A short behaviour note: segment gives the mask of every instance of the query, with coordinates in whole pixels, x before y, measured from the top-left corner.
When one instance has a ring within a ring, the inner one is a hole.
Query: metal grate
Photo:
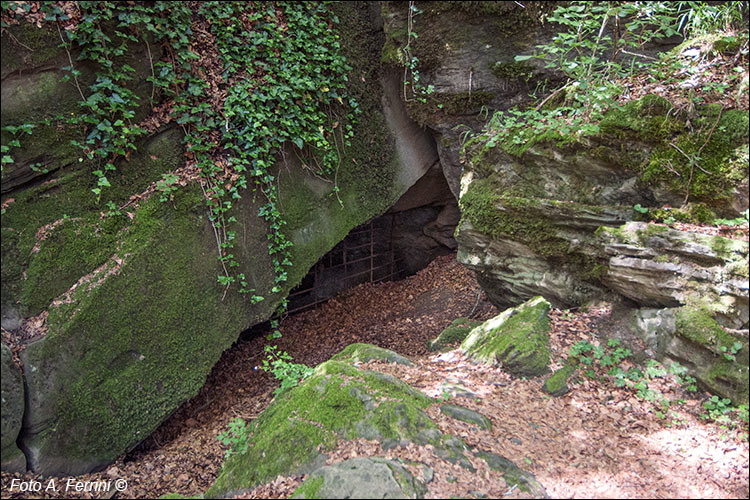
[[[395,256],[392,240],[394,221],[394,215],[386,215],[372,220],[354,229],[337,245],[314,265],[302,281],[289,295],[288,312],[291,314],[312,308],[326,301],[338,293],[362,283],[388,281],[404,277],[407,273],[398,267],[403,258]]]

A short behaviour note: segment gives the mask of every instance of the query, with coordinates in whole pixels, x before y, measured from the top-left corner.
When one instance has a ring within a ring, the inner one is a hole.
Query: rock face
[[[467,130],[478,130],[485,121],[478,115],[483,107],[491,109],[507,109],[526,100],[538,81],[548,78],[552,83],[560,77],[536,62],[520,64],[514,61],[515,54],[530,53],[535,45],[551,38],[552,32],[540,20],[540,14],[552,8],[545,2],[530,2],[525,9],[513,2],[425,2],[418,5],[420,12],[411,16],[413,31],[419,36],[410,42],[412,53],[419,61],[420,84],[426,87],[432,85],[434,93],[426,97],[426,102],[421,102],[406,89],[410,114],[421,124],[427,126],[437,142],[441,165],[452,192],[458,198],[462,166],[459,160],[462,134]],[[407,44],[408,5],[395,2],[383,2],[382,10],[386,40],[382,55],[384,61],[401,66],[405,63],[402,48]]]
[[[26,457],[16,444],[21,428],[24,411],[24,390],[22,377],[20,372],[12,360],[10,349],[2,343],[2,356],[0,361],[1,379],[1,387],[0,396],[2,403],[1,433],[2,439],[0,445],[2,460],[2,470],[12,472],[24,472],[26,468]]]
[[[723,328],[713,319],[714,314],[704,305],[692,304],[684,307],[656,309],[646,308],[633,310],[621,320],[621,325],[634,333],[641,338],[651,351],[651,355],[678,363],[689,368],[691,373],[701,385],[714,393],[730,399],[737,404],[747,403],[749,382],[748,367],[748,331]]]
[[[607,267],[607,271],[602,280],[608,287],[643,306],[661,306],[668,307],[701,302],[712,304],[714,313],[720,314],[725,325],[734,328],[744,328],[750,318],[748,310],[748,242],[676,230],[660,225],[631,222],[621,227],[615,228],[602,227],[598,232],[605,254],[610,256]]]
[[[425,485],[416,480],[411,473],[398,463],[391,460],[379,458],[354,458],[332,465],[323,467],[313,472],[295,491],[291,498],[318,499],[381,498],[385,499],[408,498],[423,498],[426,491]]]
[[[245,492],[280,475],[311,474],[295,493],[295,497],[310,498],[422,498],[429,495],[428,486],[408,473],[401,464],[379,457],[352,459],[330,466],[325,466],[327,450],[333,450],[341,440],[360,438],[379,441],[383,449],[410,444],[430,446],[436,456],[471,471],[476,471],[469,459],[472,453],[485,461],[502,476],[509,485],[517,484],[522,490],[545,496],[544,490],[534,478],[504,458],[480,449],[471,450],[460,438],[441,432],[425,410],[436,401],[391,375],[357,368],[355,364],[365,359],[376,359],[397,363],[403,362],[400,356],[387,350],[363,344],[350,346],[330,360],[318,366],[310,377],[297,386],[277,396],[271,404],[252,424],[246,437],[253,444],[244,451],[235,447],[231,450],[215,483],[205,494],[205,498],[224,498]],[[469,409],[451,405],[442,405],[441,410],[452,417],[486,428],[491,425],[487,418]]]
[[[27,346],[22,354],[28,391],[21,439],[32,469],[43,474],[79,474],[103,466],[146,437],[183,402],[195,395],[222,351],[232,344],[241,331],[268,318],[286,294],[322,256],[356,226],[385,211],[438,160],[433,139],[409,118],[399,97],[399,72],[384,70],[378,60],[384,38],[374,6],[337,5],[344,53],[353,67],[352,90],[362,112],[355,138],[344,152],[338,172],[340,206],[330,184],[311,175],[291,153],[275,167],[287,236],[295,244],[284,290],[266,294],[274,285],[273,267],[267,248],[266,223],[257,215],[264,201],[251,193],[229,213],[241,227],[232,252],[249,285],[267,298],[254,305],[233,286],[225,297],[216,277],[222,274],[214,231],[199,186],[178,188],[171,202],[161,203],[156,195],[132,205],[130,195],[141,193],[165,174],[184,165],[183,130],[168,125],[139,140],[136,151],[108,174],[110,199],[122,209],[121,214],[105,218],[90,189],[96,185],[95,168],[69,141],[80,136],[80,129],[40,125],[14,154],[13,168],[3,169],[2,266],[2,326]],[[58,82],[63,73],[56,69],[69,63],[54,28],[20,24],[3,31],[2,86],[2,125],[16,125],[78,110],[78,93],[73,85]],[[134,121],[148,115],[152,84],[145,79],[152,73],[143,47],[133,53],[133,91],[141,97]],[[95,69],[81,65],[81,86],[92,82]],[[19,435],[3,424],[3,449]],[[3,145],[11,137],[3,130]]]
[[[515,308],[509,308],[499,315],[472,330],[461,345],[461,350],[469,358],[486,363],[500,365],[504,371],[517,376],[538,376],[548,371],[549,355],[548,347],[550,323],[547,315],[552,305],[541,297],[537,297]]]

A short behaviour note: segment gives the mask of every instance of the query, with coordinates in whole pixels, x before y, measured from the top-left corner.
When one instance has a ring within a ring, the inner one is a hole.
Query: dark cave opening
[[[396,203],[389,211],[351,230],[348,235],[316,263],[297,287],[289,293],[288,313],[293,314],[315,307],[343,291],[365,282],[373,283],[398,280],[413,274],[427,266],[435,258],[455,251],[456,244],[453,234],[460,217],[456,201],[451,193],[443,175],[440,164],[436,162]]]

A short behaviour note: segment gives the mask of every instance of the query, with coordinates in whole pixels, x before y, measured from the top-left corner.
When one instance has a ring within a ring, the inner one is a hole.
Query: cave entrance
[[[362,283],[399,280],[424,268],[435,258],[453,252],[457,246],[453,235],[460,216],[457,203],[448,186],[438,161],[400,198],[388,212],[357,227],[315,264],[297,287],[290,292],[288,310],[291,315],[315,307],[341,292]]]

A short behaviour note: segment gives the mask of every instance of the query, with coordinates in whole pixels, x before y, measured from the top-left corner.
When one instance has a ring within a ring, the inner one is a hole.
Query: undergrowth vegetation
[[[617,338],[609,338],[606,345],[591,343],[585,340],[579,341],[568,349],[569,362],[581,370],[584,376],[606,385],[611,384],[618,388],[624,388],[632,391],[639,400],[649,403],[654,414],[669,427],[683,423],[678,415],[670,409],[685,403],[687,398],[697,395],[698,391],[697,379],[688,374],[688,368],[674,361],[667,366],[653,359],[648,359],[643,367],[637,366],[632,360],[632,351],[622,345]],[[738,438],[748,440],[748,404],[733,405],[730,399],[714,395],[704,401],[702,406],[705,411],[700,414],[701,419],[717,422],[725,431],[732,431]],[[738,351],[739,347],[735,344],[724,355],[728,359]]]
[[[291,243],[284,234],[285,221],[279,203],[278,174],[273,167],[280,155],[294,154],[311,174],[326,180],[340,204],[337,173],[345,147],[349,146],[359,107],[346,89],[350,69],[339,48],[338,19],[327,2],[123,2],[101,1],[67,2],[2,2],[3,29],[10,23],[29,22],[54,26],[69,63],[62,68],[80,96],[80,111],[69,116],[56,116],[51,122],[81,130],[81,136],[71,142],[80,149],[80,162],[86,161],[96,179],[91,191],[107,208],[105,215],[118,215],[124,207],[106,199],[112,172],[136,150],[137,139],[172,121],[183,127],[187,161],[184,167],[164,174],[154,187],[163,202],[171,201],[175,190],[195,180],[201,185],[213,228],[222,272],[216,279],[226,292],[235,282],[253,304],[281,291],[291,262]],[[252,290],[234,255],[237,219],[229,213],[248,193],[263,200],[257,215],[267,222],[268,249],[276,278],[271,290]],[[10,140],[2,145],[2,167],[13,164],[13,149],[21,147],[21,137],[34,132],[35,122],[3,127]],[[134,88],[138,76],[131,59],[144,48],[148,58],[150,97],[137,94]],[[156,124],[135,115],[148,98]],[[85,74],[83,66],[95,68],[93,76]]]
[[[711,120],[701,123],[689,143],[670,143],[670,147],[648,165],[643,173],[644,180],[667,180],[686,193],[683,207],[688,204],[692,190],[703,189],[696,178],[713,175],[713,166],[708,166],[706,146],[714,135],[724,135],[727,122],[736,118],[723,115],[725,108],[740,107],[748,88],[747,69],[737,63],[748,58],[747,4],[739,2],[708,4],[704,2],[587,2],[575,1],[560,6],[546,19],[562,28],[549,43],[537,46],[533,53],[515,56],[515,62],[522,64],[534,59],[559,74],[565,82],[560,88],[550,89],[542,82],[530,96],[535,103],[493,113],[481,133],[464,135],[463,155],[481,153],[498,146],[512,156],[520,156],[537,142],[552,142],[562,147],[603,132],[605,115],[624,108],[626,103],[641,96],[639,87],[668,83],[683,103],[667,104],[665,127],[671,116],[681,114],[694,121],[696,105],[721,102],[718,110],[711,110]],[[672,51],[658,53],[649,48],[657,40],[688,40]],[[711,80],[713,70],[725,73],[720,81]]]

